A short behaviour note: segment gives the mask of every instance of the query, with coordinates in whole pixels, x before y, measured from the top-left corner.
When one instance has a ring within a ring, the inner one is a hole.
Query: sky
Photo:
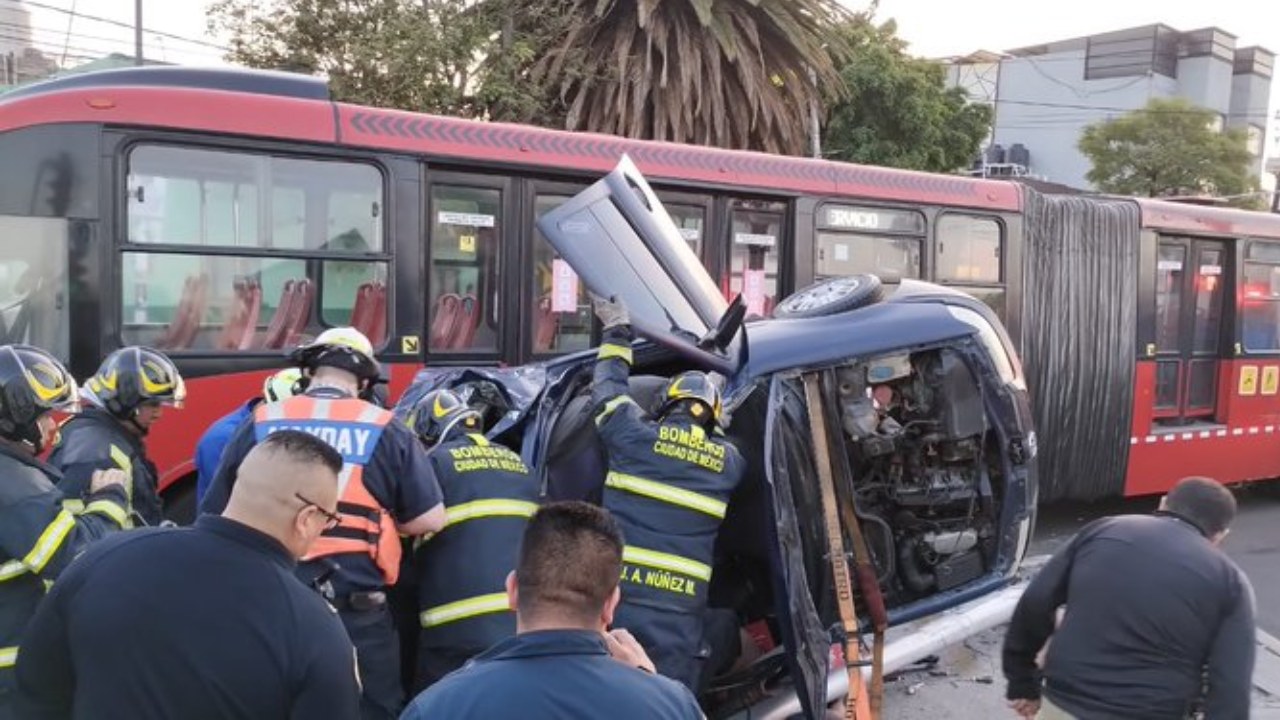
[[[897,20],[899,32],[916,54],[928,57],[962,55],[980,49],[997,51],[1159,22],[1184,31],[1212,25],[1237,36],[1237,48],[1257,44],[1280,53],[1280,12],[1266,10],[1271,0],[967,0],[880,0],[877,18]],[[5,13],[24,1],[29,9],[37,47],[57,55],[65,51],[71,58],[113,51],[132,54],[133,40],[132,29],[104,21],[110,20],[128,26],[133,22],[135,0],[0,0],[0,42],[12,19]],[[204,15],[210,0],[143,0],[144,48],[148,57],[197,65],[221,64],[220,39],[208,34]],[[1273,86],[1267,154],[1280,157],[1280,72]],[[867,8],[868,0],[839,0],[854,10]],[[73,9],[79,14],[73,19],[67,11]]]

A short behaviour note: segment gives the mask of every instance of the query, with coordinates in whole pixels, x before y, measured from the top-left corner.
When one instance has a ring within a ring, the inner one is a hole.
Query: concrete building
[[[1080,133],[1087,125],[1144,107],[1150,99],[1180,97],[1218,113],[1221,127],[1244,129],[1255,175],[1261,175],[1267,142],[1268,112],[1275,54],[1260,47],[1236,48],[1236,37],[1216,27],[1184,32],[1158,24],[1015,49],[998,56],[985,52],[948,60],[951,84],[967,89],[974,101],[994,104],[995,116],[992,140],[981,162],[975,164],[975,174],[1022,174],[1085,189],[1090,163],[1076,148]]]

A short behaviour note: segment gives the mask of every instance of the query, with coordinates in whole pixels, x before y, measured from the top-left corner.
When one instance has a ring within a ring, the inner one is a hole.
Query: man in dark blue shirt
[[[533,515],[523,535],[517,567],[507,580],[507,595],[517,614],[517,636],[497,644],[415,698],[400,720],[461,720],[518,717],[526,719],[697,720],[704,717],[693,695],[679,683],[658,675],[639,643],[624,630],[607,631],[619,601],[623,542],[618,526],[605,510],[585,503],[574,502],[546,505]]]
[[[1229,491],[1211,479],[1190,478],[1180,481],[1163,500],[1154,517],[1133,515],[1104,518],[1087,526],[1035,576],[1020,599],[1007,633],[1002,659],[1012,708],[1021,716],[1077,717],[1092,720],[1183,720],[1200,704],[1209,720],[1248,718],[1255,651],[1254,601],[1252,588],[1243,573],[1217,548],[1235,515],[1237,504]],[[1041,673],[1035,659],[1052,634]],[[1065,606],[1061,627],[1055,629],[1055,613]]]
[[[291,367],[276,372],[265,380],[261,396],[255,397],[213,423],[200,438],[197,444],[194,460],[197,472],[196,500],[198,505],[203,499],[214,477],[223,452],[234,433],[252,414],[257,405],[263,402],[278,402],[300,393],[303,388],[301,370]]]
[[[292,567],[336,516],[341,456],[322,441],[301,432],[282,431],[265,440],[246,457],[234,492],[223,516],[203,516],[193,528],[144,529],[100,542],[62,574],[31,623],[16,667],[19,717],[34,720],[89,718],[96,720],[315,718],[357,720],[360,692],[353,647],[333,609],[294,576]]]

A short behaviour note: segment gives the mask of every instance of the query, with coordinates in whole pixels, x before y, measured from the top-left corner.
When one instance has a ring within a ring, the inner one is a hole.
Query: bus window
[[[383,182],[381,173],[372,165],[160,145],[137,145],[128,153],[127,249],[121,256],[121,335],[124,342],[150,344],[170,350],[223,351],[279,349],[306,339],[325,326],[354,325],[379,346],[384,341],[388,305],[382,212]],[[200,252],[202,247],[235,248],[235,254]],[[271,250],[270,256],[253,254],[258,250]],[[288,258],[290,251],[308,255]]]
[[[814,258],[815,279],[866,273],[876,274],[885,284],[895,284],[906,278],[914,279],[923,277],[922,256],[926,223],[923,215],[915,211],[827,203],[821,206],[815,219],[818,230]]]
[[[940,216],[935,224],[935,277],[937,281],[967,293],[988,305],[1002,320],[1006,318],[1004,280],[1002,269],[1002,226],[996,219],[947,213]]]
[[[1245,350],[1252,352],[1271,352],[1280,351],[1280,244],[1252,242],[1248,248],[1243,270],[1242,307],[1242,340]]]
[[[309,276],[307,260],[287,258],[145,252],[123,252],[121,268],[122,286],[121,302],[122,340],[127,344],[145,344],[168,350],[197,351],[275,350],[305,342],[317,334],[317,326],[357,325],[377,346],[383,339],[357,316],[364,298],[360,290],[385,281],[387,270],[385,261],[319,261],[321,283]],[[314,317],[314,308],[320,308],[320,317]]]
[[[704,207],[699,206],[675,204],[666,204],[666,208],[673,221],[679,229],[682,236],[689,244],[694,253],[701,259],[703,255],[705,219],[706,211]]]
[[[429,286],[431,291],[429,348],[437,352],[498,352],[497,306],[499,289],[497,279],[500,275],[501,191],[493,189],[438,185],[432,188],[432,225]]]
[[[1186,260],[1186,247],[1179,245],[1161,243],[1159,249],[1156,291],[1156,341],[1157,351],[1163,353],[1178,353],[1182,312],[1183,276]],[[1179,384],[1179,362],[1175,360],[1159,360],[1157,364],[1157,386],[1155,408],[1160,409],[1176,409],[1180,403]]]
[[[746,304],[748,315],[767,315],[772,312],[778,294],[778,259],[786,204],[776,202],[739,200],[734,202],[731,230],[727,297],[741,293]]]
[[[560,257],[535,225],[534,230],[534,256],[531,306],[532,310],[532,349],[535,354],[572,352],[589,348],[591,344],[592,314],[585,287],[571,268]],[[568,195],[537,195],[535,202],[535,217],[540,217],[569,199]]]
[[[943,283],[972,283],[989,284],[1001,282],[1001,225],[993,219],[947,214],[938,218],[936,229],[936,279]]]
[[[128,240],[134,244],[203,245],[304,250],[352,250],[383,252],[382,177],[376,168],[362,164],[281,157],[158,145],[140,145],[129,152]]]
[[[877,274],[885,283],[896,283],[905,278],[914,279],[921,277],[921,238],[883,237],[820,232],[817,236],[815,260],[815,279],[866,273]]]
[[[64,361],[68,359],[69,345],[67,285],[68,227],[65,219],[23,217],[0,215],[0,343],[24,343],[43,348]]]

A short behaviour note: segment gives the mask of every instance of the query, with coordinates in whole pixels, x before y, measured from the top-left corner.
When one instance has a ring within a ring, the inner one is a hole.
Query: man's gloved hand
[[[630,324],[628,311],[624,304],[614,298],[606,299],[592,293],[591,297],[594,311],[606,330],[613,327]]]

